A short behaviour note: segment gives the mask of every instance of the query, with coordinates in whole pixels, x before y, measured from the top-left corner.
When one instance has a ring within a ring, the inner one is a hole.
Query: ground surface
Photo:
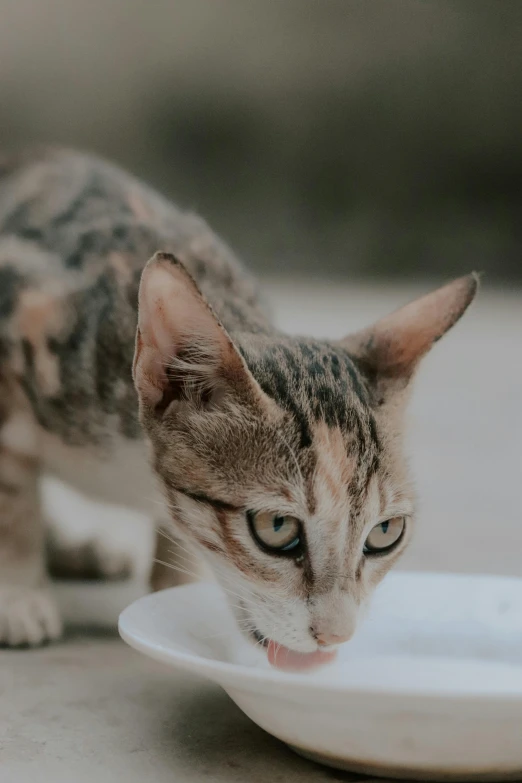
[[[302,761],[249,722],[217,687],[176,674],[136,654],[111,634],[70,634],[61,645],[34,652],[0,652],[0,783],[46,783],[124,780],[128,783],[199,783],[203,781],[285,783],[351,779]],[[411,449],[421,500],[419,535],[402,566],[522,575],[522,525],[519,496],[522,484],[522,295],[484,292],[476,307],[427,359],[419,378],[411,418]],[[271,292],[279,320],[295,331],[337,336],[398,305],[410,297],[407,290],[301,288],[279,286]],[[108,593],[105,614],[111,612]],[[122,599],[118,594],[112,611]]]

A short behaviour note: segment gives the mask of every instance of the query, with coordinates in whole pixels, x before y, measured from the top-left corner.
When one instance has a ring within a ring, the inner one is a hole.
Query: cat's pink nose
[[[340,635],[332,633],[319,633],[314,635],[320,647],[321,646],[328,646],[337,645],[343,643],[347,641],[351,638],[352,634],[351,633],[343,635]]]

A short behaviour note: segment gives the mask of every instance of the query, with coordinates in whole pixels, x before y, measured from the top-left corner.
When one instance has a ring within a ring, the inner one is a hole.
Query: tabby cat
[[[264,646],[270,661],[306,666],[328,659],[337,645],[352,637],[360,609],[410,541],[414,520],[414,496],[403,452],[404,410],[419,360],[464,312],[476,294],[478,280],[472,275],[456,280],[341,341],[286,336],[272,325],[254,284],[232,254],[199,217],[182,212],[135,179],[102,160],[66,150],[43,150],[6,158],[0,162],[0,643],[10,646],[36,645],[61,635],[61,622],[49,583],[39,487],[41,471],[52,473],[93,497],[143,510],[180,543],[180,563],[192,551],[209,564],[228,596],[240,630],[254,642]],[[153,571],[153,587],[162,586],[165,572]]]

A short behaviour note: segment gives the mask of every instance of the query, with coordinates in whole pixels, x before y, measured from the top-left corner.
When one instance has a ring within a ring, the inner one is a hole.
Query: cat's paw
[[[0,585],[0,646],[16,647],[23,646],[37,646],[59,637],[62,632],[62,623],[56,603],[50,592],[44,588],[35,588],[13,585]]]

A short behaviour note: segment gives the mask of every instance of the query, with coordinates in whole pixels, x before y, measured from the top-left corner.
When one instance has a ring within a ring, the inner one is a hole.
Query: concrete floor
[[[131,651],[109,631],[71,632],[61,644],[35,652],[0,652],[0,783],[23,783],[103,781],[199,783],[203,781],[287,783],[353,779],[301,760],[249,722],[220,690],[210,684],[171,672]],[[522,481],[522,294],[483,293],[478,303],[455,330],[436,347],[420,372],[411,417],[411,451],[421,499],[418,536],[401,567],[522,574],[522,524],[519,495]],[[335,336],[361,325],[410,298],[406,289],[301,287],[280,285],[270,289],[279,322],[293,331]],[[108,622],[140,587],[107,588],[90,595],[67,592],[61,596],[68,616],[84,622]],[[143,568],[144,528],[135,520],[134,554],[139,567]],[[70,517],[77,508],[61,507],[61,516]]]

